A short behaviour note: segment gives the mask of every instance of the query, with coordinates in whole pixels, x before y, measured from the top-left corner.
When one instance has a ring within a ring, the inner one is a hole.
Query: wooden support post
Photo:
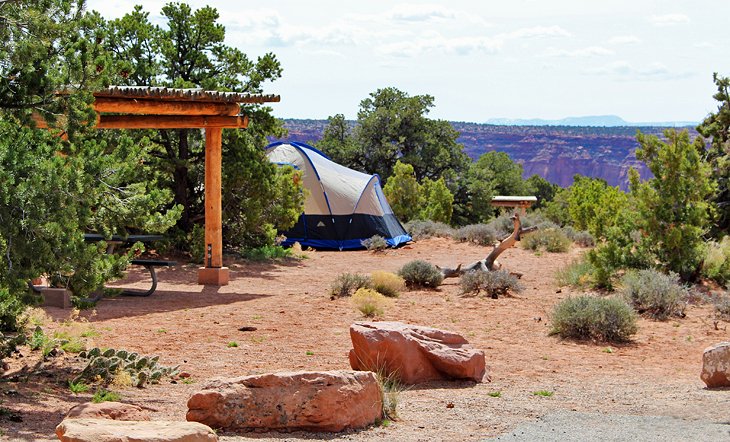
[[[229,281],[229,268],[223,267],[222,250],[222,204],[221,200],[222,148],[222,128],[207,128],[206,133],[205,175],[205,267],[199,269],[198,284],[217,285],[227,285]]]

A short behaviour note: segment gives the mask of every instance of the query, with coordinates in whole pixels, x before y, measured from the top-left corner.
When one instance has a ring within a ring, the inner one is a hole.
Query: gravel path
[[[706,421],[687,420],[664,416],[639,416],[594,414],[565,411],[559,411],[543,416],[535,421],[523,423],[510,432],[489,440],[509,442],[518,441],[572,442],[598,440],[605,442],[636,441],[648,442],[671,441],[673,442],[688,441],[696,442],[701,441],[730,441],[730,421],[722,423]]]

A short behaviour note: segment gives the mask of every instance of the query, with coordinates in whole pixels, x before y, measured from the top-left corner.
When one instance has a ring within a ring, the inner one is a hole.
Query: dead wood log
[[[473,270],[477,270],[490,271],[497,270],[501,267],[496,258],[505,251],[513,246],[523,235],[537,230],[536,226],[526,228],[522,228],[522,224],[518,213],[514,213],[511,218],[513,221],[513,232],[508,236],[500,241],[489,254],[485,259],[463,266],[459,264],[456,269],[444,267],[437,267],[445,278],[452,277],[458,277],[467,272]]]

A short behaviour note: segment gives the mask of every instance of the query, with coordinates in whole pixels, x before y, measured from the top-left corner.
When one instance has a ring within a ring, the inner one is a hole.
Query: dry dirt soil
[[[461,297],[458,279],[449,279],[437,290],[406,291],[389,306],[381,319],[430,326],[458,332],[486,354],[491,383],[439,382],[410,388],[399,394],[398,420],[389,425],[334,435],[301,433],[220,433],[223,440],[292,440],[315,439],[427,441],[434,440],[478,440],[499,435],[522,423],[556,411],[637,415],[673,416],[687,419],[726,422],[730,419],[730,390],[707,390],[700,379],[702,351],[709,345],[730,339],[727,321],[715,326],[710,305],[688,305],[686,317],[660,322],[642,318],[633,343],[622,345],[567,341],[549,335],[551,310],[558,301],[579,292],[555,286],[554,272],[585,251],[577,247],[565,254],[537,254],[514,247],[499,258],[508,270],[521,273],[524,291],[511,298]],[[338,274],[346,272],[396,271],[407,262],[418,258],[449,267],[483,258],[489,249],[444,239],[431,239],[386,252],[307,252],[308,259],[271,263],[230,262],[231,283],[223,287],[197,286],[197,267],[189,264],[161,270],[158,291],[149,298],[121,297],[101,300],[93,311],[84,311],[75,321],[97,333],[88,339],[88,346],[108,347],[158,355],[163,365],[176,365],[191,376],[186,383],[167,381],[144,388],[117,388],[123,401],[152,408],[152,420],[185,420],[186,400],[211,377],[248,375],[279,371],[349,369],[347,354],[350,348],[349,325],[363,319],[347,298],[330,300],[327,289]],[[66,382],[81,365],[69,353],[43,362],[25,347],[22,358],[12,358],[0,384],[0,427],[6,440],[54,440],[54,428],[73,405],[90,400],[91,393],[71,394]],[[47,332],[68,327],[69,311],[45,307]],[[145,273],[132,270],[123,284],[128,287],[145,287]],[[533,394],[536,390],[554,393],[550,398]],[[256,327],[255,331],[239,331],[243,327]]]

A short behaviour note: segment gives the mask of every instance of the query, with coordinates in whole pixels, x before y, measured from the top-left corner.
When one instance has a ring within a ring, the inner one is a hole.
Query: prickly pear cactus
[[[111,382],[115,376],[121,371],[128,373],[134,386],[141,387],[148,383],[159,383],[163,377],[176,375],[179,367],[167,367],[158,365],[159,356],[141,356],[137,353],[121,350],[107,349],[103,351],[97,347],[86,351],[79,352],[79,358],[88,359],[88,363],[79,375],[72,381],[77,383],[83,380],[91,381],[100,378],[107,382]]]

